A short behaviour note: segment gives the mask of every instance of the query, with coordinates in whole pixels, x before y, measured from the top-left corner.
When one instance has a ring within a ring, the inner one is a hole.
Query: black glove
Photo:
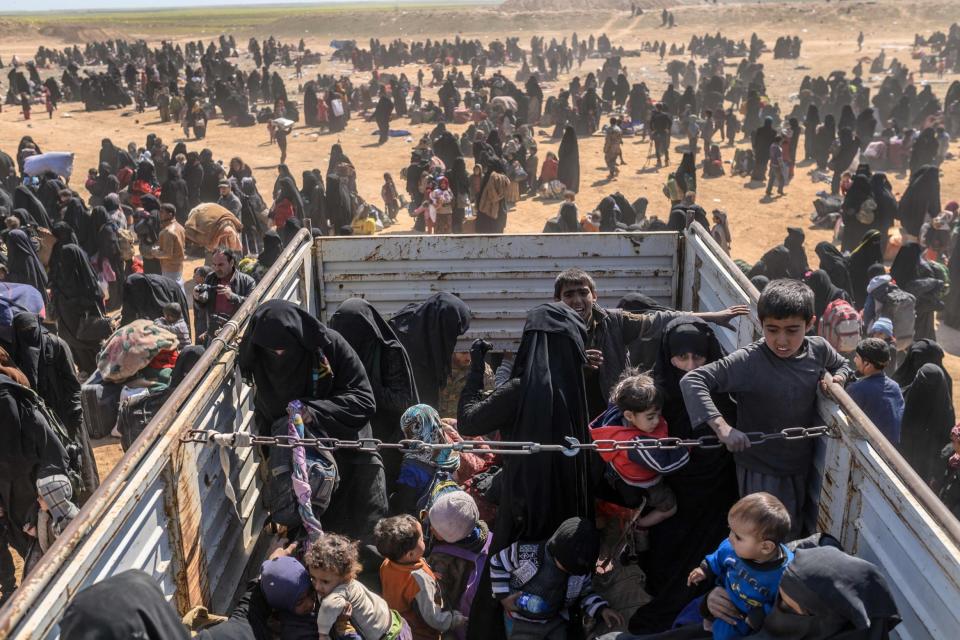
[[[471,363],[474,367],[478,366],[482,367],[486,354],[493,348],[491,344],[482,339],[476,339],[472,344],[470,349]]]

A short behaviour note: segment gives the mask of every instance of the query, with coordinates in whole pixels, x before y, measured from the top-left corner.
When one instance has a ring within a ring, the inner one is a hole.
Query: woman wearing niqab
[[[395,443],[401,439],[400,418],[407,409],[419,402],[413,371],[407,352],[391,327],[368,301],[359,298],[350,298],[343,302],[329,320],[329,327],[339,333],[357,352],[372,387],[377,409],[371,421],[373,436],[386,442]],[[402,456],[398,451],[385,451],[381,452],[383,458],[388,489],[393,486],[397,478]]]
[[[76,364],[81,371],[88,372],[94,371],[96,367],[96,358],[101,346],[99,340],[82,338],[78,335],[81,324],[88,315],[94,319],[103,318],[105,311],[102,294],[97,277],[92,268],[86,253],[77,245],[73,243],[62,244],[58,242],[54,252],[56,259],[51,259],[50,280],[52,316],[57,320],[58,333],[69,345]]]
[[[950,440],[950,432],[956,422],[951,393],[952,382],[941,366],[933,362],[921,365],[912,381],[903,388],[904,408],[898,449],[926,484],[941,477],[943,471],[942,450]]]
[[[869,229],[863,236],[859,244],[853,249],[848,258],[848,271],[853,289],[851,293],[857,309],[862,309],[866,302],[867,294],[867,286],[870,280],[869,271],[870,267],[877,264],[883,265],[882,233],[875,229]]]
[[[824,270],[829,276],[832,283],[849,294],[853,288],[848,269],[848,264],[847,260],[834,245],[826,241],[822,241],[816,245],[815,252],[819,258],[820,262],[820,269]]]
[[[937,273],[922,257],[923,247],[915,242],[907,242],[901,248],[894,259],[890,269],[890,275],[899,287],[916,297],[916,318],[914,330],[914,341],[925,339],[936,340],[935,313],[943,308],[943,303],[938,296],[944,283],[936,277]]]
[[[567,435],[588,442],[587,425],[589,421],[584,376],[586,329],[577,313],[560,302],[537,306],[529,311],[510,380],[483,399],[483,363],[473,352],[471,370],[462,394],[458,416],[458,429],[462,435],[477,436],[499,431],[504,440],[562,444]],[[495,525],[494,547],[505,548],[514,540],[540,540],[549,537],[559,524],[569,517],[593,517],[593,502],[590,458],[583,456],[536,456],[505,460],[502,481],[503,491]]]
[[[918,236],[927,216],[936,217],[941,211],[939,168],[934,166],[925,166],[912,173],[909,183],[899,202],[897,218],[902,224],[903,232],[915,240]]]
[[[687,567],[695,566],[723,540],[728,531],[726,513],[739,497],[733,457],[724,449],[691,449],[689,463],[664,478],[677,497],[677,514],[649,530],[650,547],[644,558],[643,568],[647,578],[646,584],[655,598],[636,612],[630,622],[631,630],[649,632],[668,629],[682,608],[699,594],[686,584]],[[680,390],[679,381],[688,371],[675,365],[674,359],[690,354],[703,358],[705,365],[724,356],[713,330],[704,322],[692,316],[680,316],[669,322],[662,334],[653,374],[663,399],[662,414],[667,423],[670,436],[691,439],[713,435],[706,425],[692,427]],[[713,400],[726,419],[736,421],[736,407],[728,394],[713,394]]]
[[[795,227],[787,227],[787,236],[782,244],[788,249],[790,254],[789,269],[790,277],[796,279],[800,279],[809,269],[807,257],[804,246],[805,238],[805,233],[801,228]],[[727,243],[729,246],[729,239]]]
[[[47,289],[48,281],[47,274],[30,239],[22,229],[13,229],[6,233],[8,282],[27,284],[38,290],[42,296],[45,306],[49,304]]]
[[[565,185],[566,189],[575,193],[579,192],[580,174],[580,163],[578,142],[575,129],[571,126],[566,126],[560,145],[558,155],[558,166],[557,179]]]
[[[389,324],[406,350],[411,363],[420,402],[435,407],[439,405],[439,393],[446,385],[452,366],[451,360],[458,338],[466,333],[470,326],[471,314],[469,307],[460,299],[448,292],[437,292],[421,303],[411,303],[401,309],[389,320]]]
[[[328,437],[352,440],[372,437],[370,421],[376,410],[374,395],[360,359],[354,350],[339,333],[328,328],[308,312],[288,301],[272,300],[261,305],[251,318],[239,348],[238,363],[242,376],[255,384],[255,431],[262,435],[283,435],[287,433],[288,403],[299,399],[304,405],[305,434],[309,437]],[[353,450],[338,450],[332,453],[337,463],[341,480],[329,507],[320,519],[325,530],[343,534],[355,539],[368,540],[377,521],[386,514],[386,497],[382,462],[378,453]],[[290,449],[271,449],[267,462],[272,470],[289,467]],[[282,491],[291,491],[288,478]]]
[[[814,291],[814,314],[819,319],[823,317],[826,307],[832,302],[839,299],[850,301],[850,295],[842,289],[834,285],[826,271],[822,269],[818,269],[807,274],[802,280]]]

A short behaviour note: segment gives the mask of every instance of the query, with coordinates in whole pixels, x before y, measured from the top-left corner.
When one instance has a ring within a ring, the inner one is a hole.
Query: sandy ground
[[[660,17],[650,13],[632,20],[625,12],[569,12],[504,14],[489,10],[466,10],[455,23],[460,36],[487,40],[515,34],[526,49],[531,35],[568,37],[575,29],[581,37],[606,31],[615,45],[637,50],[643,41],[666,38],[669,43],[687,43],[692,35],[720,31],[729,38],[748,38],[754,31],[772,47],[777,35],[800,35],[804,42],[800,60],[774,60],[771,52],[763,56],[770,97],[787,113],[804,74],[825,75],[838,68],[850,72],[859,56],[873,57],[881,50],[917,69],[909,54],[914,34],[944,30],[960,16],[960,5],[935,2],[911,3],[884,1],[863,3],[804,3],[724,4],[719,7],[685,6],[675,9],[679,26],[669,31],[659,28]],[[45,150],[68,150],[76,153],[74,188],[81,185],[87,169],[96,166],[100,139],[107,136],[122,147],[131,140],[142,146],[148,133],[158,134],[169,147],[181,140],[182,132],[175,123],[162,124],[155,109],[139,114],[124,110],[85,113],[79,103],[64,104],[51,120],[35,108],[33,121],[24,122],[19,110],[7,105],[0,114],[0,148],[13,153],[21,136],[30,134]],[[733,256],[752,262],[785,237],[787,226],[808,227],[815,193],[828,185],[811,181],[807,167],[799,167],[785,197],[765,202],[762,189],[747,188],[743,178],[699,179],[699,202],[708,210],[718,207],[728,210],[733,233]],[[357,167],[359,191],[364,198],[378,204],[383,172],[392,172],[396,179],[408,161],[410,149],[433,125],[412,126],[405,120],[394,120],[392,128],[410,129],[413,139],[392,138],[382,147],[375,146],[375,125],[356,114],[345,131],[332,135],[299,125],[289,139],[288,164],[298,180],[302,170],[326,167],[330,146],[339,141]],[[269,24],[269,28],[234,32],[242,50],[251,32],[264,39],[271,33],[291,42],[303,36],[309,48],[329,54],[329,38],[349,35],[365,42],[367,37],[453,37],[452,30],[443,31],[458,14],[423,10],[380,15],[351,22],[340,17],[326,22],[312,18]],[[616,180],[608,184],[602,157],[602,136],[580,139],[581,189],[577,199],[582,212],[594,208],[602,197],[619,189],[631,201],[643,195],[650,200],[649,214],[667,218],[669,206],[661,191],[668,171],[643,170],[649,143],[628,138],[623,152],[627,163]],[[213,119],[203,142],[186,140],[191,151],[209,146],[225,164],[232,156],[240,156],[252,167],[265,195],[276,174],[279,150],[269,144],[265,125],[239,129]],[[29,29],[20,33],[6,24],[0,55],[6,63],[14,52],[29,58],[39,44],[62,48],[83,30],[57,29],[68,42]],[[525,198],[509,216],[507,232],[540,232],[546,219],[557,214],[558,205]],[[657,96],[666,86],[665,64],[651,54],[624,58],[631,83],[644,80]],[[942,201],[960,199],[960,162],[951,160],[943,164]],[[354,73],[349,66],[324,60],[322,65],[303,68],[307,79],[318,73],[350,74],[355,83],[369,80],[370,73]],[[105,443],[96,449],[103,476],[118,458],[117,445]],[[960,333],[941,327],[940,338],[949,353],[960,355]],[[829,231],[807,230],[807,246],[813,266],[818,263],[812,248],[821,240],[830,239]],[[560,144],[538,128],[536,135],[541,159]],[[941,98],[955,75],[929,79]],[[292,68],[281,70],[292,97],[299,94]],[[412,230],[412,219],[401,213],[400,224],[390,229],[391,233]],[[960,385],[960,357],[949,356],[947,365]],[[544,85],[545,94],[555,95],[570,79],[563,76],[559,82]],[[866,37],[863,52],[858,54],[853,40],[862,27]],[[905,187],[905,176],[890,176],[898,196]],[[587,60],[579,74],[599,69],[602,60]],[[153,43],[168,33],[143,31]],[[868,25],[866,18],[887,15],[882,24]],[[213,35],[204,28],[191,36],[209,40]],[[410,65],[402,70],[414,79],[418,66]],[[240,65],[248,70],[253,64],[244,52]],[[511,79],[518,67],[509,66],[502,71]],[[186,29],[181,25],[172,35],[181,40]],[[435,97],[436,88],[425,88],[425,98]],[[725,160],[733,159],[733,149],[723,148]],[[118,34],[104,23],[102,33]],[[878,87],[881,78],[871,78],[868,84]],[[141,35],[132,27],[126,37]],[[458,134],[465,126],[451,126]]]

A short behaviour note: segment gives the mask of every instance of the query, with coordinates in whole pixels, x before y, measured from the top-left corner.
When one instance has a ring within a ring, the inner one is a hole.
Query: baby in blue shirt
[[[791,529],[791,517],[784,505],[771,494],[761,492],[748,495],[738,501],[728,512],[729,537],[688,576],[688,585],[694,585],[708,579],[723,587],[736,607],[743,613],[743,619],[734,626],[718,619],[704,624],[708,629],[712,623],[713,639],[720,640],[743,637],[755,632],[762,626],[764,618],[771,610],[778,592],[780,580],[794,554],[783,544]]]

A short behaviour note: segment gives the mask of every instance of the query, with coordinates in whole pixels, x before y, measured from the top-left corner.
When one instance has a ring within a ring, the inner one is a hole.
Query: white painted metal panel
[[[595,277],[602,306],[614,306],[625,293],[640,292],[664,304],[675,306],[678,277],[678,235],[671,233],[615,233],[611,234],[552,234],[485,236],[394,236],[318,238],[316,251],[320,316],[325,322],[346,298],[365,297],[387,318],[410,302],[421,301],[439,290],[452,293],[467,301],[473,314],[470,330],[458,345],[464,350],[477,337],[484,337],[500,348],[515,349],[519,343],[526,314],[533,307],[553,300],[553,285],[556,274],[569,267],[580,267]]]

